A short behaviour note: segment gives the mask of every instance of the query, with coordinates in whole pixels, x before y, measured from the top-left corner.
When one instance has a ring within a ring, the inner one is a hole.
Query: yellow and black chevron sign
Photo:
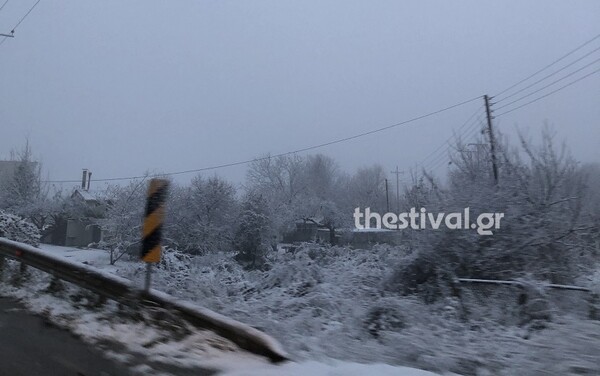
[[[144,262],[151,263],[159,263],[161,254],[161,234],[165,211],[165,201],[167,196],[169,181],[162,179],[152,179],[149,185],[145,215],[143,226],[142,243],[141,257]]]

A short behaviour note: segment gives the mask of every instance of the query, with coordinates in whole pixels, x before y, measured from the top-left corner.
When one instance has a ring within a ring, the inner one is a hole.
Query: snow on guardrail
[[[126,305],[136,307],[145,302],[176,312],[179,316],[197,327],[210,330],[233,342],[246,351],[269,358],[272,362],[281,362],[289,359],[288,355],[276,340],[264,333],[252,327],[189,302],[179,300],[165,293],[152,289],[145,291],[137,288],[129,280],[59,256],[53,255],[26,244],[13,241],[0,237],[0,258],[7,257],[94,292],[102,296],[119,302]]]

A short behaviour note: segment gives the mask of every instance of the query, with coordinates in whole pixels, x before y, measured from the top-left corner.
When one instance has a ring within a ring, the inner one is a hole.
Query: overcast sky
[[[136,1],[43,0],[0,48],[0,159],[29,140],[50,179],[79,179],[82,167],[91,169],[94,179],[194,169],[295,150],[394,124],[484,94],[494,95],[600,33],[600,1],[311,1],[140,0]],[[433,117],[314,151],[333,156],[346,171],[380,162],[389,172],[397,165],[407,171],[445,142],[484,102],[479,100]],[[545,121],[555,128],[559,138],[566,139],[577,159],[600,162],[600,74],[596,74],[551,96],[495,120],[496,129],[511,136],[519,128],[536,137]],[[0,32],[7,33],[36,0],[10,0],[0,14]],[[218,170],[217,174],[241,183],[246,166]],[[563,72],[568,73],[600,57],[599,51]],[[562,84],[600,67],[598,62]],[[600,46],[599,38],[577,56]],[[185,182],[192,174],[177,178]]]

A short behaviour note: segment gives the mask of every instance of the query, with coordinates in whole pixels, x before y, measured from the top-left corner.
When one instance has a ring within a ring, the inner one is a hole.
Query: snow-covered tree
[[[216,176],[207,179],[197,176],[192,181],[189,187],[174,187],[168,204],[169,208],[165,234],[172,243],[181,250],[188,253],[202,253],[220,250],[226,250],[230,248],[233,236],[238,208],[236,197],[236,191],[232,184]]]
[[[447,183],[442,187],[434,186],[427,199],[427,212],[460,212],[469,207],[472,223],[480,213],[505,213],[499,229],[493,229],[493,236],[482,236],[471,230],[451,230],[442,226],[440,230],[426,230],[417,232],[411,245],[418,253],[398,267],[398,273],[392,279],[399,288],[404,289],[418,281],[419,285],[438,286],[441,280],[450,285],[454,276],[463,277],[497,279],[510,279],[530,277],[555,283],[572,283],[580,268],[587,264],[589,249],[581,236],[588,234],[593,224],[581,216],[585,189],[585,179],[577,164],[564,148],[556,148],[552,134],[545,130],[539,147],[521,137],[520,153],[515,148],[510,151],[505,142],[499,146],[500,178],[497,185],[493,179],[489,157],[484,150],[478,157],[469,149],[459,147]]]
[[[34,246],[39,246],[40,232],[32,223],[15,215],[10,214],[0,210],[0,237],[4,237],[11,240],[28,244]]]
[[[54,209],[53,201],[48,198],[48,187],[41,182],[41,167],[40,162],[34,161],[31,147],[28,139],[22,149],[11,153],[17,168],[0,183],[0,207],[9,212],[29,220],[38,227],[39,230],[43,230],[48,226],[51,219],[51,214]]]
[[[290,156],[268,157],[259,159],[252,163],[247,173],[247,183],[246,190],[263,196],[267,203],[269,210],[273,217],[271,219],[275,228],[280,232],[291,229],[294,222],[298,217],[298,210],[301,206],[306,195],[308,184],[306,177],[306,164],[304,159],[298,156]]]
[[[384,168],[380,165],[375,165],[358,169],[351,177],[349,182],[347,199],[352,207],[360,207],[364,208],[369,207],[374,211],[378,211],[383,214],[386,210],[386,199],[385,184],[386,174]]]
[[[265,257],[273,245],[273,234],[266,201],[261,194],[251,192],[247,194],[242,203],[242,208],[235,236],[234,243],[237,253],[236,260],[249,268],[253,269],[262,267],[265,262]]]
[[[99,225],[103,232],[103,246],[106,247],[110,254],[110,264],[112,265],[129,252],[134,252],[141,241],[141,229],[145,206],[146,187],[147,179],[143,179],[135,180],[124,186],[113,185],[107,188],[104,199],[106,202],[106,212],[103,217],[95,219],[94,222]]]

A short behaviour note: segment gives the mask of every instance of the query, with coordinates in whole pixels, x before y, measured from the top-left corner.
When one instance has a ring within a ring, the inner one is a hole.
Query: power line
[[[500,103],[528,89],[549,78],[557,74],[567,68],[573,65],[594,53],[600,50],[600,46],[599,48],[594,49],[578,59],[574,61],[554,72],[522,88],[508,96],[503,98],[496,101],[496,103]]]
[[[17,23],[11,30],[11,34],[14,34],[15,31],[21,24],[29,15],[35,8],[40,2],[42,0],[37,0],[36,2],[27,12]],[[2,40],[0,42],[0,46],[8,39],[5,35]],[[8,1],[8,0],[4,3],[4,4],[0,10],[4,7]]]
[[[446,140],[443,144],[438,147],[438,151],[434,157],[430,159],[427,163],[423,162],[418,164],[421,168],[425,169],[429,169],[438,162],[443,159],[448,157],[448,152],[451,147],[450,142],[454,138],[460,139],[467,138],[474,132],[478,132],[478,127],[481,120],[481,114],[475,122],[465,129],[462,133],[453,135]]]
[[[348,141],[380,132],[420,120],[449,110],[464,105],[480,98],[480,96],[474,98],[401,122],[366,132],[295,150],[268,156],[196,169],[159,174],[161,176],[171,176],[213,170],[247,164],[254,162],[300,153]],[[558,63],[597,39],[600,38],[600,33],[594,37],[558,59],[532,74],[495,95],[498,96],[512,89]],[[497,115],[500,116],[516,110],[542,99],[546,97],[578,82],[600,71],[599,69],[546,94],[526,103]],[[575,74],[599,61],[599,58],[593,62],[537,90],[498,108],[504,108],[522,100],[543,90]],[[586,57],[600,48],[597,48],[591,52],[553,73],[506,97],[501,100],[505,100],[535,85],[556,74]],[[147,176],[144,175],[135,176],[98,179],[94,181],[101,182],[127,180],[139,179]],[[79,180],[50,180],[45,183],[79,183]],[[425,161],[438,152],[449,140],[439,147],[421,162],[422,167]],[[17,24],[15,28],[19,26],[23,21],[41,0],[38,0],[22,19]],[[464,127],[481,110],[477,110],[460,128]],[[443,155],[442,154],[429,162],[437,163]],[[480,123],[476,122],[468,128],[469,130]],[[3,40],[0,45],[5,41]]]
[[[483,123],[483,118],[479,115],[478,121],[470,127],[470,131],[464,132],[463,136],[467,139],[480,133],[482,129],[486,127]],[[439,158],[437,158],[428,165],[423,167],[426,170],[432,171],[438,168],[445,162],[450,162],[449,156],[446,154],[441,154]],[[449,147],[445,150],[447,151],[451,148]]]
[[[513,104],[533,95],[569,77],[589,67],[598,62],[600,62],[600,58],[599,58],[589,63],[582,67],[572,72],[567,75],[560,78],[534,91],[519,98],[501,106],[495,109],[498,110],[507,107]]]
[[[498,93],[494,96],[499,96],[519,85],[558,63],[566,58],[594,41],[599,38],[600,38],[600,34],[597,35],[585,42],[566,54],[554,61],[530,75],[514,84]]]
[[[422,165],[431,157],[436,154],[441,149],[452,139],[452,136],[446,140],[437,148],[425,157],[419,164]],[[457,133],[458,132],[475,118],[478,113],[481,112],[481,108],[478,108],[461,126],[457,129]]]
[[[440,150],[449,142],[451,137],[442,144],[419,163],[422,168],[426,168],[433,169],[439,167],[440,164],[446,161],[446,157],[444,153],[449,150],[449,146],[440,153]],[[597,39],[600,38],[600,33],[583,44],[532,74],[504,90],[495,96],[498,96],[512,89],[558,63]],[[499,103],[508,99],[526,90],[555,75],[600,50],[600,46],[572,62],[517,91],[497,101]],[[557,83],[575,74],[599,61],[599,58],[591,63],[537,90],[507,104],[498,108],[498,109],[506,107],[537,93],[544,89]],[[503,113],[498,116],[511,112],[534,102],[542,99],[579,81],[597,72],[595,71],[549,93],[524,104],[523,105]],[[478,131],[476,128],[481,122],[481,117],[479,116],[475,123],[468,127],[463,134],[471,135]],[[465,126],[479,111],[473,114],[461,128]],[[428,163],[424,162],[433,157]]]
[[[267,159],[281,157],[304,152],[325,147],[370,135],[401,126],[429,117],[436,115],[480,99],[482,96],[478,96],[447,107],[397,123],[373,130],[315,145],[303,148],[268,156],[246,160],[218,165],[169,173],[157,174],[159,176],[172,176],[206,171],[247,164],[258,161],[267,160]],[[97,182],[129,180],[144,178],[144,175],[135,176],[99,179],[93,179]],[[76,183],[81,182],[78,180],[48,180],[43,183]]]
[[[0,5],[0,11],[2,11],[2,10],[6,5],[9,1],[10,0],[6,0],[2,5],[1,7]]]
[[[426,165],[420,165],[425,170],[434,170],[440,166],[444,162],[448,161],[449,157],[447,153],[450,149],[449,145],[444,151]],[[458,136],[467,139],[479,133],[481,128],[483,128],[482,120],[483,122],[482,116],[478,117],[478,121],[469,127],[469,130],[466,131],[461,135]]]
[[[453,138],[457,137],[461,137],[471,131],[472,128],[477,125],[481,118],[481,108],[479,108],[474,114],[470,116],[468,120],[459,127],[457,131],[458,134],[454,134],[448,138],[432,152],[417,164],[423,168],[427,168],[438,161],[440,157],[443,157],[449,149],[449,143]],[[463,131],[461,131],[468,123],[470,125]],[[476,116],[474,115],[478,115],[474,120],[474,122],[471,120]],[[444,149],[442,148],[447,147]]]
[[[448,152],[451,148],[451,145],[448,144],[452,138],[451,136],[442,146],[446,146],[446,148],[440,151],[436,157],[432,159],[427,163],[421,163],[420,165],[422,169],[427,170],[432,170],[436,168],[443,162],[448,160]],[[460,134],[452,137],[464,138],[468,139],[475,134],[479,133],[479,128],[483,119],[480,114],[475,122],[470,125],[465,131]]]
[[[36,2],[28,11],[19,21],[12,30],[12,33],[15,33],[14,32],[20,25],[29,15],[40,2],[42,0],[37,0]]]
[[[496,117],[499,117],[514,111],[538,101],[551,95],[576,83],[590,76],[599,72],[600,72],[600,68],[587,74],[563,86],[548,93],[544,95],[534,99],[519,106],[496,115]]]
[[[6,41],[7,37],[6,35],[2,35],[2,40],[0,42],[0,46]],[[2,10],[6,5],[9,1],[10,0],[6,0],[2,5],[1,7],[0,5],[0,11],[2,11]]]

